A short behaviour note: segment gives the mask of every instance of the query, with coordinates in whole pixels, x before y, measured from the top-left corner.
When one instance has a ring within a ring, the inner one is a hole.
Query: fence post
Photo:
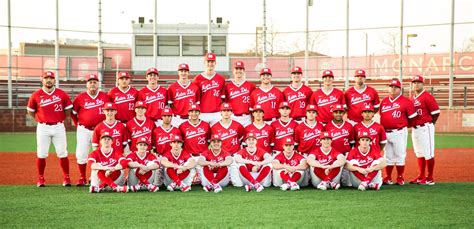
[[[464,86],[464,108],[468,107],[467,106],[467,86]]]

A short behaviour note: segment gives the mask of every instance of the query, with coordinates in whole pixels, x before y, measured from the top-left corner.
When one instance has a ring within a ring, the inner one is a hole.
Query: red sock
[[[60,165],[62,169],[64,177],[65,176],[69,176],[69,161],[68,157],[63,157],[65,158],[60,158]]]
[[[226,177],[228,173],[228,168],[226,167],[223,167],[219,168],[215,177],[216,184],[217,183],[218,183]]]
[[[296,172],[291,176],[290,181],[295,182],[297,182],[301,177],[301,173],[297,172]]]
[[[239,170],[242,176],[247,179],[247,180],[253,184],[256,184],[257,183],[250,173],[247,169],[247,167],[243,165],[239,167]]]
[[[325,181],[329,182],[331,181],[340,173],[341,169],[340,167],[338,168],[336,168],[332,169],[326,177]]]
[[[320,179],[323,180],[327,177],[326,176],[324,169],[320,168],[316,168],[315,166],[314,170],[314,174]]]
[[[39,176],[44,176],[44,173],[46,165],[46,158],[37,158],[36,165],[37,163],[37,171]]]
[[[427,179],[429,180],[433,180],[435,160],[436,159],[432,158],[428,160],[426,160],[426,162],[428,170],[428,172]]]
[[[212,184],[216,184],[217,182],[216,183],[216,178],[214,176],[214,172],[210,170],[208,166],[204,166],[203,168],[203,172],[206,179]]]
[[[152,171],[148,171],[148,172],[144,174],[140,174],[139,171],[139,169],[136,170],[136,175],[139,180],[141,183],[146,185],[150,184],[149,181],[148,181],[152,174]]]
[[[366,180],[361,180],[364,181],[369,182],[369,183],[377,176],[378,172],[379,171],[374,171],[370,173],[369,173],[365,179]]]
[[[425,178],[425,173],[426,161],[424,157],[420,157],[422,158],[418,158],[418,160],[419,174],[418,179],[422,179]]]
[[[280,176],[285,183],[291,182],[290,181],[291,179],[289,175],[287,175],[289,174],[284,172],[286,171],[281,171],[280,174]]]
[[[106,184],[112,188],[114,189],[118,186],[114,183],[114,180],[112,178],[105,175],[105,171],[104,170],[100,170],[99,172],[98,170],[98,176],[101,181],[105,184]]]
[[[403,177],[405,166],[396,166],[396,170],[397,170],[398,177]]]
[[[260,169],[259,174],[255,180],[260,183],[260,182],[268,176],[271,170],[272,169],[268,166],[264,166],[264,167]]]
[[[86,179],[86,172],[87,164],[78,164],[78,166],[81,180],[82,179]]]
[[[181,184],[181,181],[185,179],[189,176],[190,172],[189,170],[185,170],[187,171],[182,172],[184,173],[178,174],[178,178],[179,178]],[[179,185],[181,185],[180,183]]]
[[[387,165],[386,168],[387,178],[391,180],[391,176],[394,166],[392,165]]]
[[[361,181],[364,181],[366,178],[366,176],[361,173],[357,171],[354,171],[352,172],[356,177],[357,178]]]
[[[166,171],[167,174],[173,182],[174,182],[178,185],[181,185],[181,182],[177,174],[175,169],[171,168],[167,168]]]

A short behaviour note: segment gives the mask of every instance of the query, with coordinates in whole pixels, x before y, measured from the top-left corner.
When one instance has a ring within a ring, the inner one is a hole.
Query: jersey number
[[[62,106],[62,104],[54,104],[54,111],[59,112],[63,111]]]
[[[401,111],[393,111],[392,113],[392,117],[395,118],[400,118],[401,116]]]
[[[133,103],[129,103],[129,110],[134,110],[134,104]]]
[[[243,96],[243,101],[241,102],[245,103],[249,103],[250,97],[251,96]]]

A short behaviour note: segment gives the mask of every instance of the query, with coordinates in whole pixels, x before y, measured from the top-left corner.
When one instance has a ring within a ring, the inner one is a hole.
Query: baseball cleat
[[[257,185],[256,183],[254,187],[256,191],[256,192],[260,192],[263,191],[264,187],[259,183],[257,183]]]
[[[203,190],[206,192],[210,192],[212,189],[213,188],[209,185],[205,185],[207,186],[203,186]]]
[[[214,193],[217,193],[222,192],[222,188],[219,184],[215,184],[217,185],[214,185],[213,190],[214,188]]]
[[[45,187],[45,180],[43,176],[40,176],[38,179],[37,183],[37,187]]]
[[[291,182],[290,185],[290,190],[292,191],[296,191],[300,189],[300,186],[295,182]]]
[[[391,179],[387,177],[386,176],[383,180],[383,184],[388,185],[392,185],[393,183]]]
[[[130,188],[129,188],[131,192],[138,192],[140,189],[142,187],[138,184],[136,185],[130,186]]]
[[[426,179],[426,185],[435,185],[435,183],[433,179]]]
[[[324,181],[320,182],[317,186],[317,189],[322,190],[327,190],[326,182]]]
[[[86,179],[82,178],[80,178],[77,183],[76,185],[79,186],[86,186],[87,184]]]
[[[404,178],[401,176],[400,175],[397,179],[396,184],[401,186],[402,185],[406,184],[405,183]]]
[[[330,182],[330,185],[332,189],[337,190],[340,188],[340,183],[332,182]]]
[[[412,184],[418,184],[423,180],[418,177],[416,177],[416,178],[410,181],[409,183]]]
[[[368,186],[369,188],[377,191],[380,190],[380,185],[377,183],[369,183]]]
[[[64,178],[63,185],[64,187],[68,187],[71,186],[71,181],[69,176],[65,176]]]
[[[367,182],[363,182],[359,184],[361,185],[358,186],[358,190],[363,191],[365,191],[366,190],[368,186]]]
[[[253,188],[253,186],[249,185],[245,185],[244,187],[246,192],[250,192]]]
[[[281,185],[280,188],[281,190],[286,191],[290,188],[290,185],[287,183],[285,183]]]
[[[128,186],[116,186],[118,187],[114,188],[115,193],[116,192],[127,193],[129,191]]]
[[[159,191],[159,187],[152,184],[148,184],[150,185],[147,185],[147,188],[149,192],[155,192]]]
[[[92,193],[98,193],[102,190],[97,186],[90,186],[89,188],[89,192]]]
[[[191,190],[191,187],[187,185],[183,184],[180,186],[181,191],[183,192],[187,192]]]
[[[167,186],[167,190],[171,192],[173,192],[177,186],[176,183],[172,182],[174,183],[171,183],[171,184]]]

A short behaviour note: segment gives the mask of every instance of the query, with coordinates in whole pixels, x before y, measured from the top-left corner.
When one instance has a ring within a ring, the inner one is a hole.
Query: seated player
[[[332,138],[330,132],[323,132],[320,138],[321,146],[310,152],[309,156],[307,158],[307,162],[310,167],[311,181],[313,186],[321,190],[326,190],[327,188],[331,188],[337,190],[340,186],[340,181],[342,172],[342,168],[346,161],[345,156],[340,152],[331,146],[332,142]]]
[[[156,174],[160,167],[160,165],[157,157],[153,154],[148,151],[149,145],[151,144],[147,138],[142,137],[137,140],[137,144],[136,146],[137,150],[127,155],[128,165],[129,169],[128,184],[130,188],[130,191],[136,192],[144,188],[151,192],[156,192],[159,190],[158,186],[151,184],[154,182]]]
[[[285,191],[289,189],[292,191],[300,190],[300,186],[305,186],[304,181],[305,170],[307,169],[306,159],[299,153],[293,149],[295,143],[292,137],[286,137],[283,142],[283,152],[276,155],[272,163],[273,169],[273,185],[281,188],[280,189]]]

